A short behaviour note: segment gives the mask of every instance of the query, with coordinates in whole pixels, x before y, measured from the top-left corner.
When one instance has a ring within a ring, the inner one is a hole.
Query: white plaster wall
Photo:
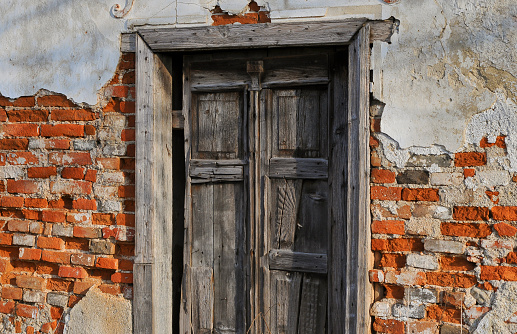
[[[489,110],[500,96],[499,101],[517,101],[517,7],[514,0],[402,0],[390,6],[379,0],[274,0],[266,1],[258,0],[259,4],[270,9],[272,21],[303,20],[322,20],[361,16],[373,19],[383,19],[393,16],[400,20],[400,33],[395,35],[392,44],[375,44],[373,56],[375,97],[386,103],[380,129],[400,148],[439,146],[448,151],[456,151],[466,143],[465,131],[473,115]],[[113,74],[119,57],[119,33],[125,30],[137,29],[140,25],[206,25],[211,23],[210,11],[218,2],[222,9],[234,13],[244,11],[248,0],[135,0],[133,8],[124,20],[110,17],[110,9],[117,1],[111,0],[34,0],[29,3],[21,0],[2,0],[0,4],[0,74],[0,94],[11,97],[33,94],[42,88],[64,94],[78,102],[97,103],[97,93]],[[510,123],[510,134],[516,130],[517,125]],[[122,7],[129,0],[118,0]]]

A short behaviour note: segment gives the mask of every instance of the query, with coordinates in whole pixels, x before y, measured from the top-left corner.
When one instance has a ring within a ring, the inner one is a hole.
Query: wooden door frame
[[[369,165],[369,100],[370,44],[374,41],[388,41],[396,28],[396,20],[375,21],[360,18],[338,21],[279,23],[209,27],[140,29],[136,34],[122,34],[122,52],[136,52],[136,238],[134,274],[133,321],[134,333],[172,333],[172,228],[173,224],[172,175],[172,129],[180,123],[172,116],[172,57],[166,53],[209,50],[317,46],[348,45],[348,72],[343,74],[344,90],[349,96],[340,102],[347,110],[341,123],[332,129],[336,135],[347,136],[347,145],[330,153],[334,160],[332,173],[339,176],[329,180],[335,190],[331,195],[331,205],[341,205],[330,209],[344,214],[332,232],[329,273],[329,305],[331,313],[342,314],[329,329],[329,333],[363,333],[370,328],[369,308],[371,301],[368,273],[370,257]],[[333,248],[341,243],[346,247]]]

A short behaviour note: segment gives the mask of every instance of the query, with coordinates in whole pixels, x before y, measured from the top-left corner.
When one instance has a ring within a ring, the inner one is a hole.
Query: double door
[[[184,57],[184,104],[187,176],[184,261],[180,325],[182,334],[191,333],[326,333],[331,316],[328,305],[330,258],[335,248],[330,241],[335,218],[345,215],[331,210],[332,170],[331,151],[336,147],[343,147],[329,136],[336,119],[341,119],[346,99],[338,78],[345,69],[334,49],[293,49],[289,50],[262,50],[191,55]]]

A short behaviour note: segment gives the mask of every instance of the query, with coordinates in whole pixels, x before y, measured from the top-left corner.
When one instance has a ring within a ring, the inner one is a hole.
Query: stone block
[[[439,265],[437,259],[432,255],[426,255],[416,254],[412,253],[414,254],[408,254],[406,258],[406,263],[407,265],[412,267],[433,270],[439,269]]]
[[[47,303],[54,306],[65,307],[67,306],[68,300],[68,296],[69,295],[58,293],[51,292],[47,294]]]
[[[424,170],[407,170],[401,173],[399,173],[396,177],[396,179],[397,183],[402,184],[428,184],[429,180],[429,172]]]
[[[424,249],[428,251],[435,252],[449,253],[456,254],[463,254],[465,246],[466,245],[462,242],[457,241],[443,240],[430,239],[424,241]]]
[[[24,246],[33,247],[35,244],[35,236],[31,235],[21,234],[14,234],[13,237],[13,245]]]

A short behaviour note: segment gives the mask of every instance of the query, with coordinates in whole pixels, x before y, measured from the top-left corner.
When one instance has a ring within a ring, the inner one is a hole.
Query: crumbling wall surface
[[[379,130],[379,121],[383,118],[384,104],[375,102],[371,107],[371,192],[372,236],[371,245],[374,256],[374,267],[370,272],[370,279],[375,289],[375,302],[372,306],[373,328],[376,333],[517,333],[517,255],[516,251],[517,217],[517,174],[515,170],[515,145],[514,140],[517,110],[513,101],[500,94],[493,106],[471,118],[466,128],[466,143],[453,154],[439,146],[401,149],[398,144]]]
[[[0,333],[62,333],[65,327],[72,333],[115,333],[111,326],[122,318],[131,323],[132,276],[134,249],[134,162],[135,88],[134,54],[123,54],[113,77],[101,92],[97,105],[76,104],[65,96],[41,90],[35,95],[10,99],[0,96],[0,285],[1,292],[0,311]],[[91,300],[104,301],[98,305],[102,318],[80,313],[92,311]],[[96,286],[95,293],[82,304],[75,306],[92,286]],[[91,320],[90,327],[81,328],[81,317]],[[103,297],[106,293],[120,298]],[[128,333],[126,325],[120,333]],[[110,310],[101,309],[105,303]],[[76,306],[83,311],[74,311]]]

